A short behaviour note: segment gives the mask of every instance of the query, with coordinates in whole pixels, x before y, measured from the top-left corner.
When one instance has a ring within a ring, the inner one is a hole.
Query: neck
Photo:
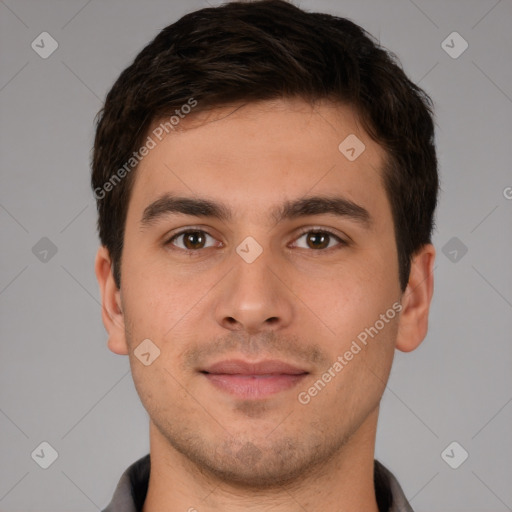
[[[365,421],[346,443],[327,460],[287,484],[261,488],[249,488],[235,485],[206,472],[172,447],[154,424],[150,422],[150,444],[151,466],[149,486],[143,512],[177,511],[190,512],[236,512],[243,510],[254,512],[302,512],[306,510],[335,510],[339,512],[362,510],[369,512],[378,512],[373,479],[375,438],[378,412],[377,408]]]

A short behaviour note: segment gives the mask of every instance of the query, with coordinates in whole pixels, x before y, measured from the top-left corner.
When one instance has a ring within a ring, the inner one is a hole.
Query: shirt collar
[[[116,488],[111,503],[101,512],[141,512],[146,496],[148,487],[150,471],[150,455],[148,454],[135,462],[125,470]],[[413,512],[398,482],[392,473],[379,462],[375,460],[374,473],[374,480],[379,512]]]

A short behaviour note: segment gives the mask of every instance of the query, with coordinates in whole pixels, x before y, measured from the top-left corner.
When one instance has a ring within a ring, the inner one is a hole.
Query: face
[[[265,485],[289,480],[345,449],[347,441],[375,424],[376,413],[389,373],[401,320],[401,296],[392,214],[382,180],[383,150],[362,130],[351,107],[322,103],[312,106],[296,99],[248,104],[239,108],[223,108],[182,121],[182,130],[173,132],[149,152],[137,169],[128,210],[121,267],[120,322],[109,327],[111,350],[129,354],[135,385],[157,435],[172,449],[210,473],[246,485]],[[346,137],[355,135],[366,147],[359,157],[353,139],[343,153],[338,147]],[[145,366],[135,354],[143,339],[147,362],[160,352],[151,364]]]

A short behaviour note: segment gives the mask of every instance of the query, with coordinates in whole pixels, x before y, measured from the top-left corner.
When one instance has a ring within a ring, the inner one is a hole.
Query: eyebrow
[[[341,217],[345,217],[362,224],[366,227],[370,227],[372,219],[368,210],[348,199],[336,196],[313,196],[285,202],[283,206],[273,213],[272,216],[277,223],[285,219],[294,219],[306,216],[329,214]]]
[[[366,227],[370,227],[372,219],[368,210],[348,199],[336,196],[312,196],[286,202],[270,212],[270,216],[276,224],[284,220],[291,220],[307,216],[327,214],[344,217],[362,224]],[[227,206],[218,202],[201,198],[179,197],[165,194],[145,208],[141,220],[141,227],[148,227],[159,220],[171,214],[180,214],[199,217],[208,217],[217,219],[225,222],[233,219],[233,214]]]

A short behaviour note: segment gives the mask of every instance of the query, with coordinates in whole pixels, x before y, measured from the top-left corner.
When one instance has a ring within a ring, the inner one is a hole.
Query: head
[[[395,348],[412,351],[425,336],[432,285],[433,248],[430,243],[438,184],[431,102],[427,95],[407,78],[396,59],[359,26],[346,19],[318,13],[309,13],[281,0],[246,3],[235,2],[190,13],[160,32],[116,81],[99,116],[94,148],[92,182],[99,213],[98,227],[102,245],[96,263],[111,351],[129,355],[136,387],[157,431],[176,451],[216,473],[247,484],[284,481],[343,446],[357,431],[369,436],[390,369]],[[260,397],[233,396],[212,383],[207,371],[217,361],[234,358],[257,362],[267,359],[286,361],[304,373],[292,388]],[[149,366],[142,364],[134,351],[147,338],[161,353]],[[280,423],[286,410],[291,418]]]

